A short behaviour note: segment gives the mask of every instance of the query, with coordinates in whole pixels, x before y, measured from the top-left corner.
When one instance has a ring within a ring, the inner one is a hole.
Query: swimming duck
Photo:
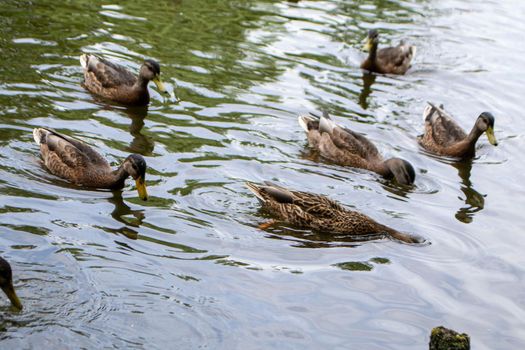
[[[127,157],[118,169],[113,170],[107,161],[98,153],[89,146],[83,142],[61,134],[53,130],[44,128],[35,128],[33,132],[34,139],[39,146],[44,163],[51,173],[68,180],[76,184],[95,188],[122,189],[125,184],[125,180],[130,176],[136,181],[136,185],[139,196],[142,200],[147,200],[147,194],[145,182],[146,163],[143,157],[137,154],[132,154]]]
[[[376,237],[381,234],[385,234],[392,239],[407,243],[423,243],[421,238],[405,234],[378,223],[366,215],[347,209],[337,202],[325,196],[309,193],[289,190],[269,182],[265,182],[265,185],[257,185],[247,181],[246,186],[251,190],[266,209],[278,219],[300,227],[318,231],[350,235],[359,238]],[[259,228],[270,226],[267,224]]]
[[[418,141],[421,146],[428,151],[440,155],[461,158],[471,158],[475,156],[475,145],[479,137],[485,132],[491,145],[497,146],[497,142],[494,133],[494,116],[488,112],[481,113],[477,119],[471,131],[468,135],[452,118],[443,108],[443,106],[438,107],[429,102],[423,113],[423,117],[425,121],[425,129],[424,134],[418,137]]]
[[[369,170],[377,173],[388,179],[394,178],[399,184],[408,185],[413,183],[415,179],[415,171],[411,164],[405,160],[398,158],[391,158],[385,161],[374,144],[365,137],[347,128],[337,125],[330,117],[327,112],[323,112],[323,117],[318,117],[312,114],[298,118],[300,124],[307,133],[308,140],[311,147],[319,151],[322,156],[338,164],[350,166]]]
[[[84,54],[80,56],[80,63],[84,70],[84,79],[83,86],[88,90],[93,93],[117,102],[129,105],[148,105],[150,98],[147,86],[149,81],[153,81],[156,85],[160,92],[169,95],[160,79],[160,66],[158,62],[150,59],[145,60],[140,68],[138,76],[136,76],[124,67],[108,60],[89,54]]]
[[[8,297],[14,307],[20,310],[24,307],[23,306],[16,293],[12,281],[12,270],[10,264],[4,259],[0,257],[0,287]]]
[[[361,68],[369,71],[384,74],[404,74],[410,67],[410,63],[416,52],[416,47],[411,45],[405,44],[402,40],[398,46],[378,49],[379,37],[377,30],[369,30],[364,49],[369,53],[367,58],[361,63]]]

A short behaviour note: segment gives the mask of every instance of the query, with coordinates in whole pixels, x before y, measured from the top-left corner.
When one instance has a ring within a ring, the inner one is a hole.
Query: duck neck
[[[111,186],[109,186],[113,189],[120,189],[124,187],[125,181],[129,176],[129,174],[124,168],[124,164],[122,164],[119,168],[112,172],[112,177],[113,177]]]
[[[388,179],[393,177],[393,174],[388,166],[387,167],[386,161],[378,161],[380,162],[375,162],[371,164],[369,170],[373,171]]]
[[[377,55],[377,51],[378,45],[377,43],[373,43],[370,50],[369,55],[369,59],[373,61],[375,61]]]
[[[484,131],[480,130],[478,127],[474,126],[469,134],[467,138],[469,142],[473,144],[474,145],[482,134],[483,134]]]
[[[409,235],[405,233],[400,232],[396,230],[383,225],[380,225],[382,230],[388,234],[390,238],[407,243],[418,243],[418,241],[416,238]]]
[[[139,75],[135,84],[137,86],[141,89],[146,90],[147,92],[147,87],[149,83],[150,80],[149,80],[145,78],[141,75],[139,73]]]
[[[479,138],[483,133],[484,132],[475,126],[473,128],[465,140],[466,142],[465,146],[464,146],[466,150],[466,153],[474,155],[475,151],[475,147],[476,143]]]

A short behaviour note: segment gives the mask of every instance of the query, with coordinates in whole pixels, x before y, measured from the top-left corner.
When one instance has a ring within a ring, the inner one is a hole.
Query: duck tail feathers
[[[39,145],[42,143],[44,143],[46,135],[50,132],[49,131],[43,128],[35,128],[33,131],[33,135],[35,142]]]
[[[283,187],[277,185],[270,182],[265,182],[265,184],[261,186],[255,184],[250,182],[245,182],[246,186],[251,190],[261,203],[265,203],[267,200],[274,201],[285,204],[294,202],[294,196],[292,192]]]
[[[417,51],[417,47],[413,45],[411,47],[410,45],[411,59],[414,59],[416,55]]]
[[[319,130],[322,132],[332,133],[333,129],[337,127],[337,124],[330,118],[329,114],[325,111],[324,111],[319,123]]]
[[[426,122],[433,122],[435,118],[441,116],[445,118],[452,119],[454,118],[444,109],[444,105],[442,103],[438,106],[430,102],[427,102],[428,105],[426,107],[423,113],[423,117]]]
[[[246,187],[254,194],[261,203],[263,203],[266,201],[263,196],[262,196],[260,187],[257,185],[253,183],[249,182],[245,182]]]
[[[426,122],[431,122],[433,117],[434,117],[435,112],[438,112],[438,107],[432,103],[427,101],[427,105],[424,110],[423,113],[423,120]]]
[[[319,123],[319,119],[312,115],[302,115],[298,117],[298,122],[301,127],[307,132],[312,129],[318,128]]]
[[[89,55],[87,54],[81,54],[79,58],[81,66],[85,69],[89,68],[88,67]]]

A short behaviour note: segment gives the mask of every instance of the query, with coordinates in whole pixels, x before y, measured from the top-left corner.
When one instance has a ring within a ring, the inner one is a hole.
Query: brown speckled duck
[[[147,105],[150,100],[149,92],[147,87],[149,82],[153,80],[160,92],[169,95],[160,79],[160,67],[159,63],[151,59],[145,60],[140,69],[138,76],[136,76],[124,67],[105,59],[89,54],[84,54],[80,56],[80,63],[84,70],[84,79],[83,86],[88,90],[93,93],[114,101],[124,104],[131,105]]]
[[[416,52],[416,47],[401,42],[398,46],[378,49],[379,35],[376,30],[369,30],[364,48],[369,54],[367,58],[361,63],[361,68],[371,72],[374,72],[384,74],[404,74],[410,68],[410,64]]]
[[[145,182],[146,163],[144,159],[141,155],[133,154],[127,157],[118,169],[113,170],[107,161],[98,153],[85,143],[67,136],[60,134],[56,131],[44,128],[35,128],[33,132],[34,139],[39,146],[44,163],[51,173],[79,185],[95,188],[120,189],[124,187],[126,179],[131,175],[135,180],[138,193],[141,199],[147,200],[147,194]]]
[[[4,259],[0,257],[0,287],[4,292],[10,300],[12,305],[19,310],[23,308],[23,306],[18,297],[15,291],[12,280],[12,270],[10,264]]]
[[[428,151],[440,155],[461,158],[471,158],[475,156],[475,146],[478,139],[485,132],[491,145],[497,146],[497,142],[494,134],[494,118],[492,114],[488,112],[484,112],[480,114],[469,135],[456,123],[448,113],[444,111],[443,106],[439,107],[430,103],[429,102],[423,113],[423,117],[425,121],[425,130],[424,134],[418,137],[418,141],[421,146]]]
[[[307,133],[308,140],[311,147],[319,151],[322,156],[338,164],[350,166],[369,170],[377,173],[388,179],[395,179],[399,184],[408,185],[413,183],[415,179],[415,173],[414,169],[410,163],[400,158],[391,158],[385,161],[374,144],[365,137],[347,128],[337,125],[326,112],[323,112],[323,117],[318,117],[312,114],[307,116],[300,116],[298,119],[300,124]]]
[[[296,191],[292,191],[268,182],[263,185],[257,185],[253,183],[247,182],[247,186],[255,195],[267,210],[279,220],[284,221],[299,227],[317,231],[348,235],[363,239],[384,234],[392,239],[407,243],[423,243],[423,239],[400,232],[378,223],[366,215],[347,209],[337,202],[325,196]]]

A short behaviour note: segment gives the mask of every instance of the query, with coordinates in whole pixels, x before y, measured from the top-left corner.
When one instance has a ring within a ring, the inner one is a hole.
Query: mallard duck
[[[247,181],[246,186],[251,190],[266,209],[278,219],[300,227],[319,231],[349,235],[357,238],[376,237],[380,234],[385,234],[393,239],[408,243],[421,243],[423,239],[400,232],[378,223],[366,215],[347,209],[337,202],[325,196],[302,192],[289,190],[269,182],[264,185],[257,185]]]
[[[149,81],[153,81],[161,92],[169,95],[160,79],[160,66],[158,62],[150,59],[145,60],[140,68],[138,76],[136,76],[124,67],[105,59],[89,54],[84,54],[80,56],[80,63],[84,70],[84,79],[83,86],[88,90],[93,93],[117,102],[130,105],[148,105],[150,98],[147,86]]]
[[[322,156],[338,164],[350,166],[369,170],[377,173],[388,179],[394,178],[399,184],[408,185],[413,183],[415,179],[415,173],[414,169],[410,163],[400,158],[391,158],[385,161],[374,144],[365,137],[347,128],[338,125],[331,119],[327,112],[323,112],[323,117],[318,117],[312,114],[307,116],[300,116],[298,119],[300,124],[307,133],[308,140],[311,147],[319,151]]]
[[[12,270],[10,264],[4,259],[0,257],[0,287],[4,292],[10,300],[12,305],[19,310],[23,308],[23,306],[16,293],[13,285],[12,278]]]
[[[367,58],[361,63],[361,68],[369,71],[384,74],[404,74],[410,67],[410,63],[416,52],[416,47],[411,45],[405,44],[402,40],[398,46],[378,49],[379,37],[379,33],[375,30],[369,30],[364,49],[369,53]]]
[[[147,194],[145,182],[146,163],[143,157],[137,154],[132,154],[127,157],[118,169],[113,170],[107,161],[98,153],[85,143],[67,136],[60,134],[54,130],[43,128],[35,128],[33,132],[34,139],[39,146],[44,163],[51,173],[79,185],[96,188],[119,189],[124,188],[125,180],[130,176],[136,181],[136,185],[139,196],[142,200],[147,200]]]
[[[471,158],[475,156],[475,145],[479,137],[485,132],[491,145],[497,146],[497,142],[494,134],[494,116],[488,112],[481,113],[477,119],[471,131],[468,135],[452,118],[448,113],[444,111],[443,106],[439,107],[429,103],[422,114],[425,121],[425,130],[424,134],[418,137],[419,144],[428,151],[440,155],[461,158]]]

